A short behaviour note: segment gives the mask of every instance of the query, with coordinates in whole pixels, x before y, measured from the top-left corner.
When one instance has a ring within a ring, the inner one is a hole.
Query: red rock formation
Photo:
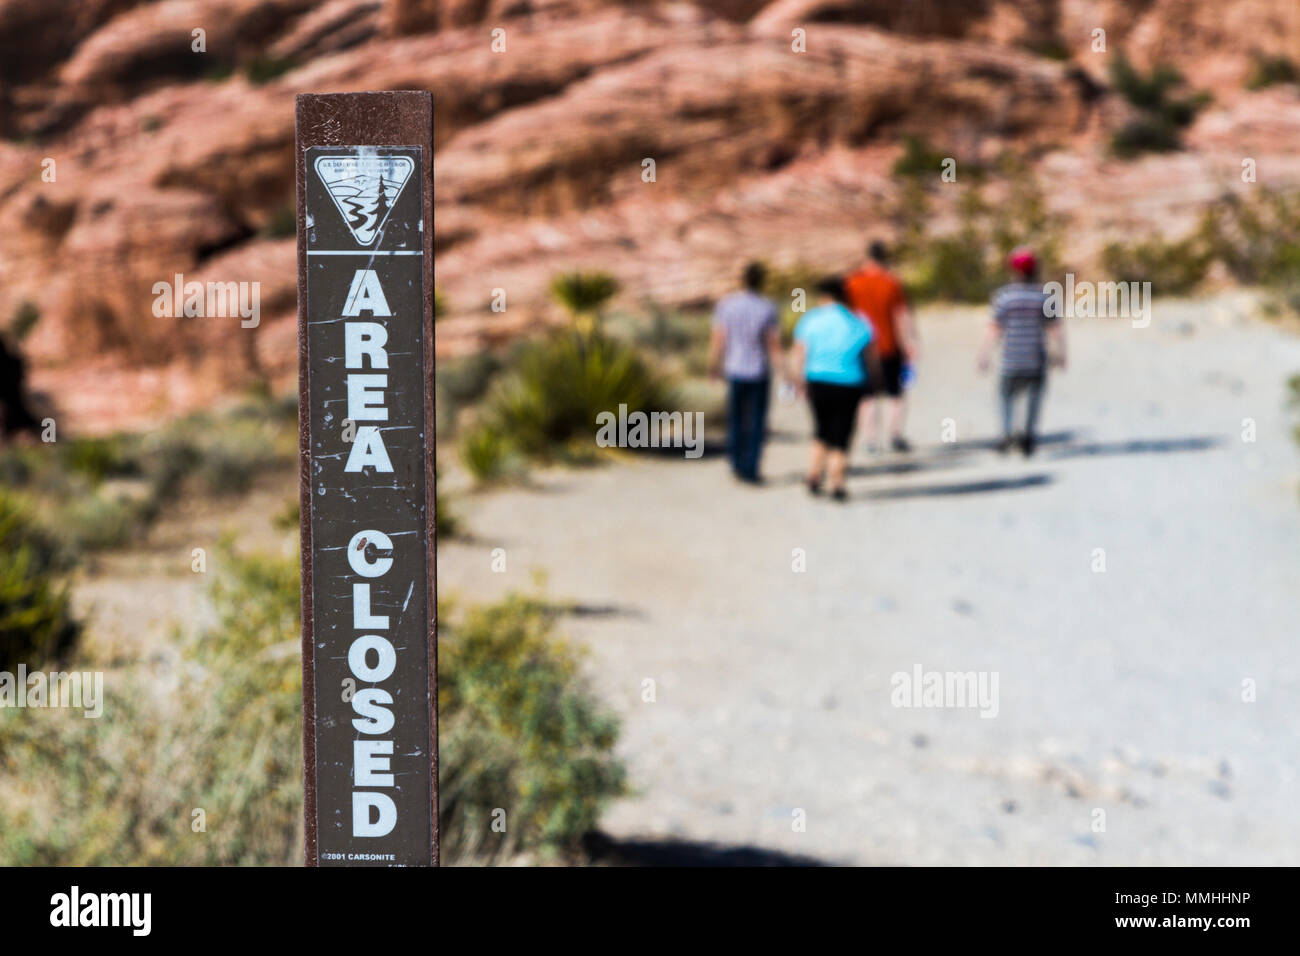
[[[1230,11],[1212,0],[920,0],[906,5],[880,0],[731,0],[706,4],[562,0],[200,0],[0,0],[0,244],[0,327],[27,301],[42,317],[23,344],[36,388],[51,395],[73,429],[134,424],[206,404],[264,372],[284,383],[294,375],[295,252],[292,237],[292,97],[298,91],[423,88],[436,96],[437,276],[453,312],[438,328],[438,348],[444,355],[525,330],[550,315],[545,290],[554,272],[579,267],[614,271],[628,301],[700,302],[725,289],[742,257],[839,264],[858,256],[864,233],[889,229],[884,217],[897,188],[888,174],[904,133],[917,133],[965,161],[1012,149],[1033,160],[1057,208],[1076,216],[1072,250],[1087,256],[1113,231],[1186,223],[1234,177],[1242,155],[1257,159],[1261,182],[1300,183],[1300,93],[1290,86],[1249,93],[1242,86],[1254,53],[1300,53],[1300,8],[1291,0],[1240,0]],[[1187,135],[1188,152],[1119,164],[1105,156],[1105,138],[1129,108],[1105,92],[1108,57],[1123,48],[1139,63],[1172,62],[1216,99]],[[153,285],[178,273],[190,280],[259,282],[263,316],[257,330],[241,329],[238,318],[158,318],[151,311]],[[508,290],[505,315],[484,310],[494,288]],[[1096,28],[1107,30],[1107,54],[1090,48]],[[205,53],[191,50],[196,28],[207,30]],[[643,181],[643,160],[655,161],[655,182]],[[496,29],[504,30],[505,52],[491,46]],[[795,29],[803,31],[803,53],[791,49]]]

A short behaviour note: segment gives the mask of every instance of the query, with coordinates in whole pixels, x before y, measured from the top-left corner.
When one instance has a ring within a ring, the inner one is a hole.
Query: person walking
[[[796,327],[791,352],[791,376],[808,396],[814,420],[815,434],[811,447],[806,484],[812,494],[819,495],[824,480],[828,481],[830,496],[837,501],[846,501],[847,452],[864,389],[880,372],[871,345],[874,333],[871,326],[848,308],[844,281],[835,275],[818,283],[819,305],[805,314]]]
[[[898,452],[908,452],[912,447],[903,435],[906,380],[919,358],[919,344],[914,317],[901,282],[889,268],[889,250],[882,241],[874,240],[868,246],[868,262],[845,279],[849,306],[872,325],[881,374],[869,386],[862,403],[868,449],[873,454],[878,448],[878,404],[887,405],[886,421],[891,447]]]
[[[1001,343],[1001,371],[998,388],[1001,403],[1002,435],[996,449],[1004,454],[1017,443],[1026,457],[1034,453],[1037,440],[1037,426],[1049,365],[1065,369],[1066,355],[1063,324],[1059,317],[1048,315],[1047,304],[1050,298],[1038,280],[1038,264],[1036,254],[1028,247],[1018,247],[1009,254],[1007,264],[1014,280],[995,291],[991,299],[993,315],[977,353],[979,371],[989,370],[992,351]],[[1022,391],[1026,396],[1025,428],[1018,436],[1013,429],[1015,402]]]
[[[762,263],[753,262],[745,267],[742,278],[743,289],[725,296],[716,306],[710,343],[709,371],[712,376],[726,379],[728,387],[727,442],[732,472],[739,481],[751,484],[761,484],[759,468],[766,427],[772,368],[781,368],[782,354],[776,307],[761,291],[767,276]]]

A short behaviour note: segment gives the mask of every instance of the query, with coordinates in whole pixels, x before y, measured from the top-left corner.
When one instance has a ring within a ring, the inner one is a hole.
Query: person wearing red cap
[[[1022,391],[1026,394],[1027,405],[1024,431],[1017,438],[1024,456],[1032,455],[1036,444],[1036,427],[1049,364],[1065,368],[1065,347],[1063,327],[1060,318],[1049,315],[1046,306],[1050,298],[1038,280],[1038,262],[1035,253],[1027,247],[1018,247],[1010,253],[1006,262],[1014,281],[996,290],[991,299],[993,316],[979,349],[977,361],[980,371],[988,370],[993,348],[1001,343],[1001,371],[999,383],[1003,434],[996,449],[1003,454],[1018,442],[1013,430],[1015,400]]]

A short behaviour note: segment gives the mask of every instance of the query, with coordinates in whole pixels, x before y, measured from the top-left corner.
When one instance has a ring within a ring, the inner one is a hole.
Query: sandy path
[[[1054,437],[1033,460],[1003,459],[977,444],[994,433],[993,383],[976,375],[970,361],[981,312],[956,309],[923,317],[927,354],[915,394],[910,432],[920,447],[912,458],[858,459],[847,506],[811,500],[797,483],[807,425],[804,407],[777,407],[761,491],[735,487],[720,457],[689,461],[640,458],[613,468],[539,475],[538,487],[476,496],[460,503],[475,540],[441,547],[440,589],[476,599],[527,586],[532,568],[546,569],[549,592],[602,612],[569,618],[564,630],[590,646],[593,688],[625,718],[621,747],[640,793],[613,806],[605,821],[610,834],[753,846],[854,863],[1300,863],[1296,622],[1300,617],[1300,464],[1285,403],[1285,378],[1300,369],[1300,339],[1244,317],[1247,299],[1227,298],[1204,303],[1160,302],[1149,330],[1118,321],[1076,321],[1071,330],[1072,368],[1051,382],[1043,426]],[[910,709],[891,706],[891,674],[923,669],[998,672],[999,710],[990,720],[969,709]],[[488,570],[493,547],[507,548],[507,573]],[[958,446],[939,442],[944,418],[956,420]],[[1242,418],[1257,422],[1258,442],[1241,441]],[[1256,681],[1258,700],[1242,702],[1242,680]],[[792,572],[794,548],[806,551],[807,572]],[[1105,548],[1106,572],[1092,571],[1094,548]],[[646,679],[655,680],[656,702],[640,699]],[[806,812],[806,831],[791,826],[796,808]],[[1094,810],[1105,811],[1105,832],[1093,831]]]

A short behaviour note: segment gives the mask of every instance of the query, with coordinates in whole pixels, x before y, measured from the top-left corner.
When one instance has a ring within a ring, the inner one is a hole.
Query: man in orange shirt
[[[874,399],[879,396],[889,396],[888,425],[892,448],[899,452],[908,452],[911,447],[902,434],[904,414],[904,370],[914,364],[919,354],[915,325],[901,282],[887,267],[888,251],[883,242],[874,239],[868,247],[869,261],[846,279],[846,289],[850,308],[870,323],[873,329],[882,373],[867,384],[862,404],[869,452],[875,452],[878,425]]]

